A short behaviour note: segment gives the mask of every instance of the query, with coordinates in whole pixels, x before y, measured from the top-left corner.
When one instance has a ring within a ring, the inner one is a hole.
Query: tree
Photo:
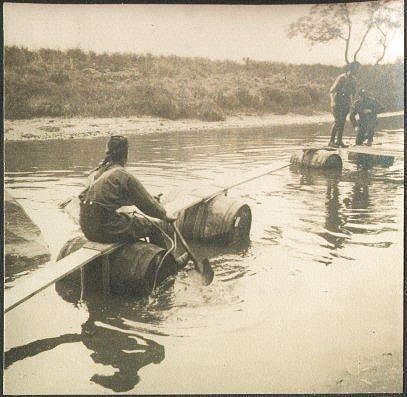
[[[378,10],[373,21],[373,25],[379,34],[377,41],[381,48],[381,51],[376,61],[377,65],[384,58],[386,51],[396,32],[396,31],[402,27],[403,16],[401,8],[395,7],[395,2],[388,1],[383,4],[383,7]]]
[[[312,6],[308,15],[301,17],[290,25],[288,31],[288,37],[292,38],[299,35],[303,37],[311,46],[317,43],[327,43],[336,40],[341,40],[345,43],[344,54],[345,63],[349,64],[351,60],[356,61],[358,56],[369,35],[375,37],[381,49],[375,64],[380,62],[384,57],[389,44],[396,31],[401,28],[403,19],[402,8],[399,1],[391,0],[380,0],[359,3],[319,4]],[[353,42],[355,50],[350,58],[350,49]],[[359,25],[360,29],[355,33],[355,25]]]

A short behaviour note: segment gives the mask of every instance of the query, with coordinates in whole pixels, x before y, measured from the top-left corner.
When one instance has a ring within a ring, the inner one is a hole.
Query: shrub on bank
[[[246,58],[243,63],[228,61],[213,61],[202,58],[188,58],[173,56],[160,56],[128,54],[98,54],[75,49],[65,51],[44,49],[34,51],[13,46],[4,49],[5,81],[5,117],[9,119],[40,117],[61,117],[83,116],[110,117],[148,115],[172,119],[195,118],[211,121],[224,120],[226,115],[241,113],[307,113],[329,111],[329,88],[342,69],[326,65],[298,65],[270,62],[257,62]],[[385,65],[368,65],[363,67],[360,80],[360,86],[372,92],[383,104],[388,111],[403,109],[403,86],[404,72],[402,63]]]

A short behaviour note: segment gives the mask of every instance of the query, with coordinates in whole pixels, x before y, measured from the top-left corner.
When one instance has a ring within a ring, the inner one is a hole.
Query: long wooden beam
[[[49,286],[68,275],[81,268],[90,262],[101,256],[111,253],[120,247],[123,244],[101,244],[88,242],[80,249],[56,262],[51,261],[45,264],[44,267],[23,278],[19,281],[10,289],[5,290],[4,299],[4,312],[6,313],[32,297]]]
[[[278,171],[287,167],[291,164],[283,160],[280,166],[271,168],[269,165],[241,174],[234,178],[230,179],[225,183],[222,181],[216,181],[209,186],[194,189],[187,193],[181,192],[176,192],[176,196],[170,197],[168,198],[164,197],[163,204],[168,213],[174,215],[200,203],[207,202],[215,197],[226,193],[233,188],[256,179]]]

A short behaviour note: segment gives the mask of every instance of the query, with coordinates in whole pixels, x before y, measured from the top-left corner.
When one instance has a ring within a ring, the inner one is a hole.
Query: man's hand
[[[166,219],[165,219],[168,223],[172,223],[176,221],[177,219],[177,217],[176,216],[166,215]]]
[[[352,113],[354,112],[352,112],[349,117],[349,118],[354,129],[356,129],[358,126],[358,121],[356,119],[355,115]]]
[[[160,200],[163,195],[163,193],[160,193],[155,196],[152,197],[157,201],[159,202],[162,200]]]

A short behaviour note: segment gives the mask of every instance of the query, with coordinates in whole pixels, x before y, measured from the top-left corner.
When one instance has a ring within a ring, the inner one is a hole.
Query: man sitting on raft
[[[160,231],[151,220],[141,217],[132,217],[126,214],[117,212],[120,207],[134,205],[144,213],[149,216],[163,220],[170,223],[177,219],[168,215],[157,200],[151,196],[137,178],[130,174],[124,167],[127,161],[128,153],[128,141],[124,136],[111,136],[107,144],[106,156],[99,166],[91,172],[89,179],[89,186],[79,195],[80,203],[80,210],[79,223],[86,238],[92,241],[103,243],[120,242],[134,242],[142,238],[148,237],[152,243],[165,247]]]

